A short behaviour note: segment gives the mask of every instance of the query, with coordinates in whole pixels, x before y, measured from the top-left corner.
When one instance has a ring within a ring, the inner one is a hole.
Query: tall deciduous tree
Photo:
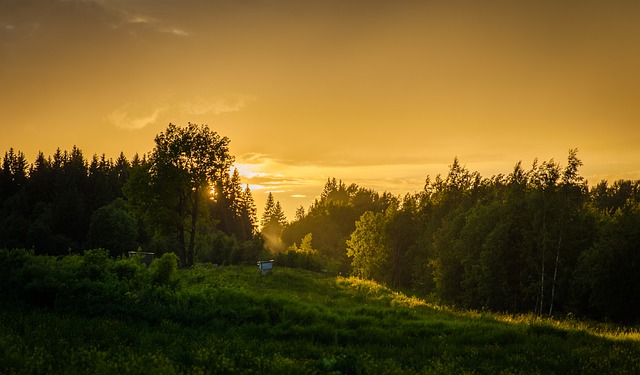
[[[387,265],[389,256],[388,245],[389,240],[387,232],[388,218],[384,213],[375,213],[367,210],[355,224],[356,228],[347,241],[347,254],[352,260],[352,272],[356,275],[360,277],[386,281]]]
[[[190,123],[185,127],[180,127],[170,123],[165,131],[155,137],[155,147],[150,157],[151,183],[158,198],[157,203],[162,205],[166,209],[165,218],[173,228],[177,241],[179,255],[182,266],[187,267],[193,265],[195,243],[199,217],[202,213],[202,202],[210,193],[212,186],[227,173],[234,160],[228,151],[229,138],[220,136],[205,125],[198,125]]]

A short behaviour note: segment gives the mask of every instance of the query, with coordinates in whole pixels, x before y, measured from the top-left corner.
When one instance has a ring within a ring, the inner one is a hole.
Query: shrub
[[[0,249],[0,292],[5,298],[9,295],[19,295],[19,290],[22,284],[22,270],[25,264],[32,258],[33,254],[23,249],[9,251],[5,249]]]
[[[174,253],[164,253],[161,257],[154,260],[151,265],[150,270],[153,282],[157,284],[170,286],[174,286],[176,273],[178,266],[178,256]]]
[[[277,265],[282,266],[305,269],[315,271],[320,271],[322,268],[322,263],[317,254],[306,253],[295,249],[288,249],[287,251],[276,254],[275,259]]]
[[[108,265],[111,261],[108,250],[103,249],[85,250],[80,271],[81,276],[93,280],[97,280],[105,277],[108,269]]]
[[[138,230],[136,221],[125,209],[125,204],[123,198],[118,198],[110,204],[102,207],[95,211],[91,217],[88,234],[87,234],[89,246],[96,247],[101,247],[109,249],[114,256],[125,255],[127,251],[137,248],[136,239]]]
[[[123,258],[115,261],[112,265],[111,270],[119,280],[131,280],[135,279],[139,275],[143,274],[146,268],[145,264],[135,258]]]

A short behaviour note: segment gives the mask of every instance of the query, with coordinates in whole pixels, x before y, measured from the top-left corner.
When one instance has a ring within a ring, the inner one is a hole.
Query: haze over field
[[[638,103],[640,83],[640,3],[625,1],[433,1],[237,1],[51,0],[0,0],[0,150],[21,149],[32,163],[38,151],[48,154],[77,145],[89,157],[95,153],[116,158],[121,150],[129,158],[152,150],[154,137],[171,122],[183,126],[188,122],[201,123],[231,139],[231,149],[244,182],[250,184],[260,210],[270,190],[291,218],[297,206],[309,206],[329,176],[382,191],[405,193],[422,189],[425,176],[445,173],[455,156],[471,170],[477,170],[484,176],[509,172],[519,159],[528,167],[535,158],[564,162],[569,148],[578,148],[584,165],[580,172],[593,184],[602,179],[640,179],[640,107]]]

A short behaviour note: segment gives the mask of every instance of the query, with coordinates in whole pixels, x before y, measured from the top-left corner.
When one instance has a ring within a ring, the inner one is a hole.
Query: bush
[[[159,258],[155,259],[152,263],[150,267],[151,276],[154,283],[162,285],[174,286],[176,273],[178,266],[178,256],[174,253],[165,253]]]
[[[133,280],[137,277],[145,272],[146,268],[145,264],[136,258],[122,258],[115,261],[112,265],[111,270],[118,280]]]
[[[34,254],[23,249],[9,251],[5,249],[0,249],[0,293],[5,297],[17,295],[22,284],[23,284],[21,274],[24,266]]]
[[[128,251],[136,249],[137,245],[136,240],[138,230],[136,221],[125,209],[125,204],[123,198],[118,198],[109,205],[101,207],[93,213],[89,226],[88,236],[88,245],[92,247],[101,247],[109,249],[113,255],[124,255]]]
[[[85,251],[80,272],[82,277],[88,278],[92,280],[97,280],[105,277],[108,270],[108,266],[111,261],[108,251],[104,249],[94,249]]]
[[[301,252],[295,249],[290,249],[285,252],[283,252],[276,254],[275,259],[276,263],[280,266],[284,266],[288,267],[299,268],[315,271],[319,271],[322,270],[322,262],[317,254],[313,254]]]
[[[218,264],[231,264],[234,257],[236,257],[239,252],[239,247],[237,239],[233,236],[229,236],[223,232],[218,230],[214,230],[206,235],[206,237],[196,244],[196,253],[197,261]]]

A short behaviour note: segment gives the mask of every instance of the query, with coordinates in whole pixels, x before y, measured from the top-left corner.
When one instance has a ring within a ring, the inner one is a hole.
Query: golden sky
[[[89,159],[94,153],[115,157],[122,151],[127,157],[152,151],[154,136],[172,122],[181,126],[189,122],[204,124],[231,140],[231,149],[246,183],[250,183],[260,210],[269,191],[282,203],[289,218],[297,206],[308,207],[329,177],[396,194],[421,190],[426,175],[444,174],[455,156],[471,170],[478,170],[484,177],[509,172],[519,159],[527,168],[535,158],[565,162],[569,148],[577,148],[584,165],[581,173],[593,184],[603,179],[640,179],[640,2],[627,0],[523,1],[499,0],[474,1],[304,0],[0,0],[0,151],[17,148],[32,162],[39,150],[48,154],[77,145]]]

